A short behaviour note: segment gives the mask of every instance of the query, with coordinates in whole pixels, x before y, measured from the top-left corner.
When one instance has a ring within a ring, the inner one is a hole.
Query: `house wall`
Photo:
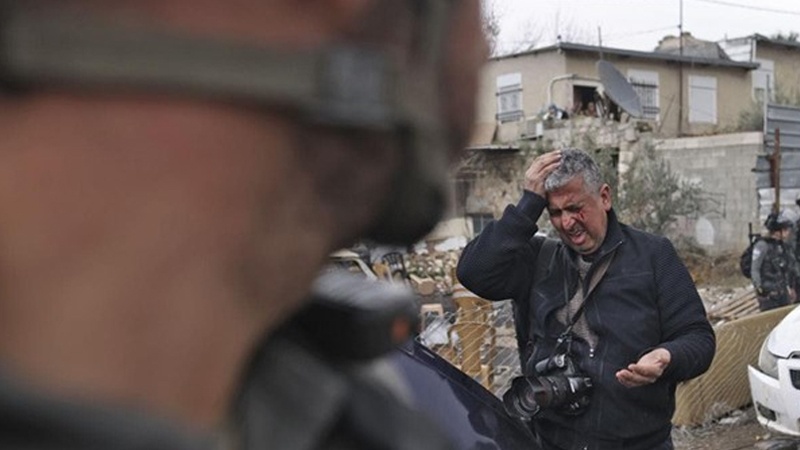
[[[478,98],[478,108],[477,119],[479,123],[495,123],[497,111],[496,82],[498,75],[520,72],[522,76],[523,106],[526,117],[535,115],[546,105],[547,95],[547,87],[552,77],[565,74],[564,58],[561,54],[553,52],[534,54],[525,54],[491,61],[484,66],[481,75],[480,94]]]
[[[684,117],[684,134],[693,135],[700,135],[712,133],[729,132],[736,129],[741,112],[751,106],[751,95],[752,85],[750,72],[742,69],[723,68],[711,66],[704,67],[684,67],[684,100],[685,104]],[[693,124],[688,122],[689,112],[689,76],[701,76],[714,77],[717,81],[717,121],[716,125],[706,124]]]
[[[507,205],[517,203],[522,195],[522,183],[525,170],[531,159],[520,153],[495,155],[489,154],[485,155],[484,162],[480,175],[475,178],[467,198],[464,210],[469,214],[491,214],[498,219]]]
[[[700,135],[734,129],[738,123],[739,113],[750,105],[751,80],[748,71],[740,69],[712,66],[694,66],[684,65],[683,70],[683,123],[681,133],[685,135]],[[680,67],[676,64],[658,60],[636,60],[629,58],[622,59],[610,54],[606,59],[610,62],[625,76],[629,70],[639,70],[659,73],[659,95],[660,119],[654,126],[655,135],[665,137],[673,137],[679,134],[678,122],[681,105],[679,101],[680,89]],[[717,79],[717,124],[689,123],[689,76],[709,76]],[[598,57],[590,54],[569,54],[566,66],[568,71],[574,73],[596,73],[595,65]]]
[[[770,60],[774,61],[774,65],[775,85],[773,89],[777,88],[782,94],[800,99],[800,48],[783,46],[772,44],[765,42],[759,42],[756,48],[756,58]]]
[[[678,131],[679,103],[678,99],[679,87],[677,66],[672,66],[663,61],[657,60],[645,60],[621,59],[609,54],[606,59],[610,62],[626,77],[629,70],[638,70],[658,73],[659,81],[659,100],[660,116],[658,121],[653,124],[653,131],[660,136],[676,136]],[[578,73],[589,73],[596,74],[595,66],[598,60],[597,55],[583,54],[574,54],[568,59],[567,66],[569,70]]]
[[[719,42],[719,45],[732,60],[743,62],[751,62],[753,59],[753,52],[752,39],[749,37],[740,37],[742,38],[726,39]]]
[[[756,193],[755,175],[752,171],[758,154],[762,152],[762,132],[749,132],[703,137],[670,139],[657,142],[656,148],[659,155],[670,164],[671,169],[689,181],[697,183],[704,190],[706,199],[703,211],[700,215],[681,224],[682,232],[695,238],[699,244],[713,254],[740,251],[746,247],[748,240],[748,223],[753,223],[754,232],[761,232]]]
[[[663,60],[622,57],[611,54],[603,57],[609,61],[625,76],[631,70],[658,72],[660,118],[652,126],[654,134],[661,137],[674,137],[680,135],[705,135],[736,130],[741,111],[750,108],[752,101],[752,83],[750,71],[739,68],[685,64],[682,68],[683,89],[681,90],[681,67],[676,63]],[[563,52],[550,51],[539,53],[531,53],[492,60],[483,68],[478,106],[478,124],[496,124],[497,105],[496,84],[498,76],[511,73],[521,73],[524,117],[534,117],[547,105],[549,88],[554,77],[576,74],[581,79],[553,81],[552,102],[564,110],[570,111],[574,105],[573,86],[594,84],[590,79],[597,79],[596,63],[601,58],[599,54],[574,51]],[[713,77],[717,84],[716,123],[689,123],[689,76]],[[508,127],[516,129],[524,124],[505,125],[504,132],[498,134],[498,141],[506,142],[520,136],[509,136]],[[797,65],[779,69],[800,78],[800,57]],[[682,91],[683,102],[679,99]]]

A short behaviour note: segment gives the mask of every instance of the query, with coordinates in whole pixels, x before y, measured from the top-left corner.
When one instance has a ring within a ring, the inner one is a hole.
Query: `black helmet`
[[[768,231],[773,232],[792,227],[792,222],[786,214],[782,211],[779,213],[773,212],[769,214],[764,224]]]
[[[104,19],[45,12],[18,6],[24,2],[4,2],[0,0],[0,27],[3,50],[0,54],[0,84],[4,87],[25,88],[45,85],[153,90],[238,101],[253,105],[274,105],[292,109],[307,123],[342,129],[387,133],[404,150],[403,165],[394,175],[391,195],[369,233],[370,240],[390,244],[407,244],[415,242],[431,230],[441,218],[447,203],[448,148],[451,137],[445,118],[444,101],[446,90],[440,81],[445,67],[442,56],[447,50],[445,35],[456,2],[435,0],[415,2],[419,23],[416,30],[420,56],[403,65],[387,51],[355,42],[342,42],[336,45],[288,52],[280,48],[259,48],[164,30],[132,26],[128,28],[109,25]]]

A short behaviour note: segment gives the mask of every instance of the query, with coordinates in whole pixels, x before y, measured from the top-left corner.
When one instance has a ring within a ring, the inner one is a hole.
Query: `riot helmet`
[[[431,230],[443,214],[447,197],[447,147],[451,139],[443,115],[443,56],[449,17],[456,2],[452,0],[409,0],[416,17],[414,63],[398,63],[379,49],[348,41],[313,49],[293,50],[270,48],[228,42],[156,28],[113,24],[102,18],[71,14],[68,9],[55,11],[27,8],[20,2],[0,2],[0,45],[4,48],[0,60],[0,86],[7,91],[23,92],[40,87],[64,87],[83,90],[114,89],[156,91],[161,93],[197,96],[247,104],[277,106],[293,110],[302,122],[343,129],[386,132],[403,151],[401,168],[394,174],[389,196],[367,237],[379,242],[391,244],[411,244]]]
[[[792,222],[784,210],[779,212],[771,212],[766,219],[764,224],[766,228],[769,232],[774,232],[793,227],[792,226]]]

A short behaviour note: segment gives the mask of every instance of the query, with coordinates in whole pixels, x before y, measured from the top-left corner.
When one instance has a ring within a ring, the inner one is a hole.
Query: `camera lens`
[[[578,414],[583,411],[588,403],[588,395],[592,387],[591,381],[588,377],[557,376],[534,377],[518,377],[512,380],[511,388],[504,394],[503,399],[507,412],[512,415],[527,420],[544,409],[562,408],[564,413],[571,414]]]
[[[537,393],[542,391],[541,383],[536,377],[517,377],[512,380],[511,387],[507,390],[503,396],[503,400],[506,410],[510,415],[524,419],[528,419],[540,411],[541,406],[537,399]]]

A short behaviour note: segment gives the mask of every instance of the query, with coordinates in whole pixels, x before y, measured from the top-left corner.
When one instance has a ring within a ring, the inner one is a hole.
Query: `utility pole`
[[[780,128],[775,128],[775,145],[772,157],[774,162],[772,169],[774,173],[774,187],[775,199],[773,207],[774,214],[779,214],[781,207],[780,199],[781,185],[781,157]]]
[[[678,128],[678,135],[679,137],[683,135],[684,105],[684,87],[683,64],[683,0],[679,0],[679,23],[678,27],[679,33],[679,105],[678,109],[679,113]]]
[[[602,40],[602,35],[601,28],[599,25],[597,29],[598,31],[598,44],[600,55],[599,55],[601,60],[604,59],[603,51],[602,49],[603,45]]]

